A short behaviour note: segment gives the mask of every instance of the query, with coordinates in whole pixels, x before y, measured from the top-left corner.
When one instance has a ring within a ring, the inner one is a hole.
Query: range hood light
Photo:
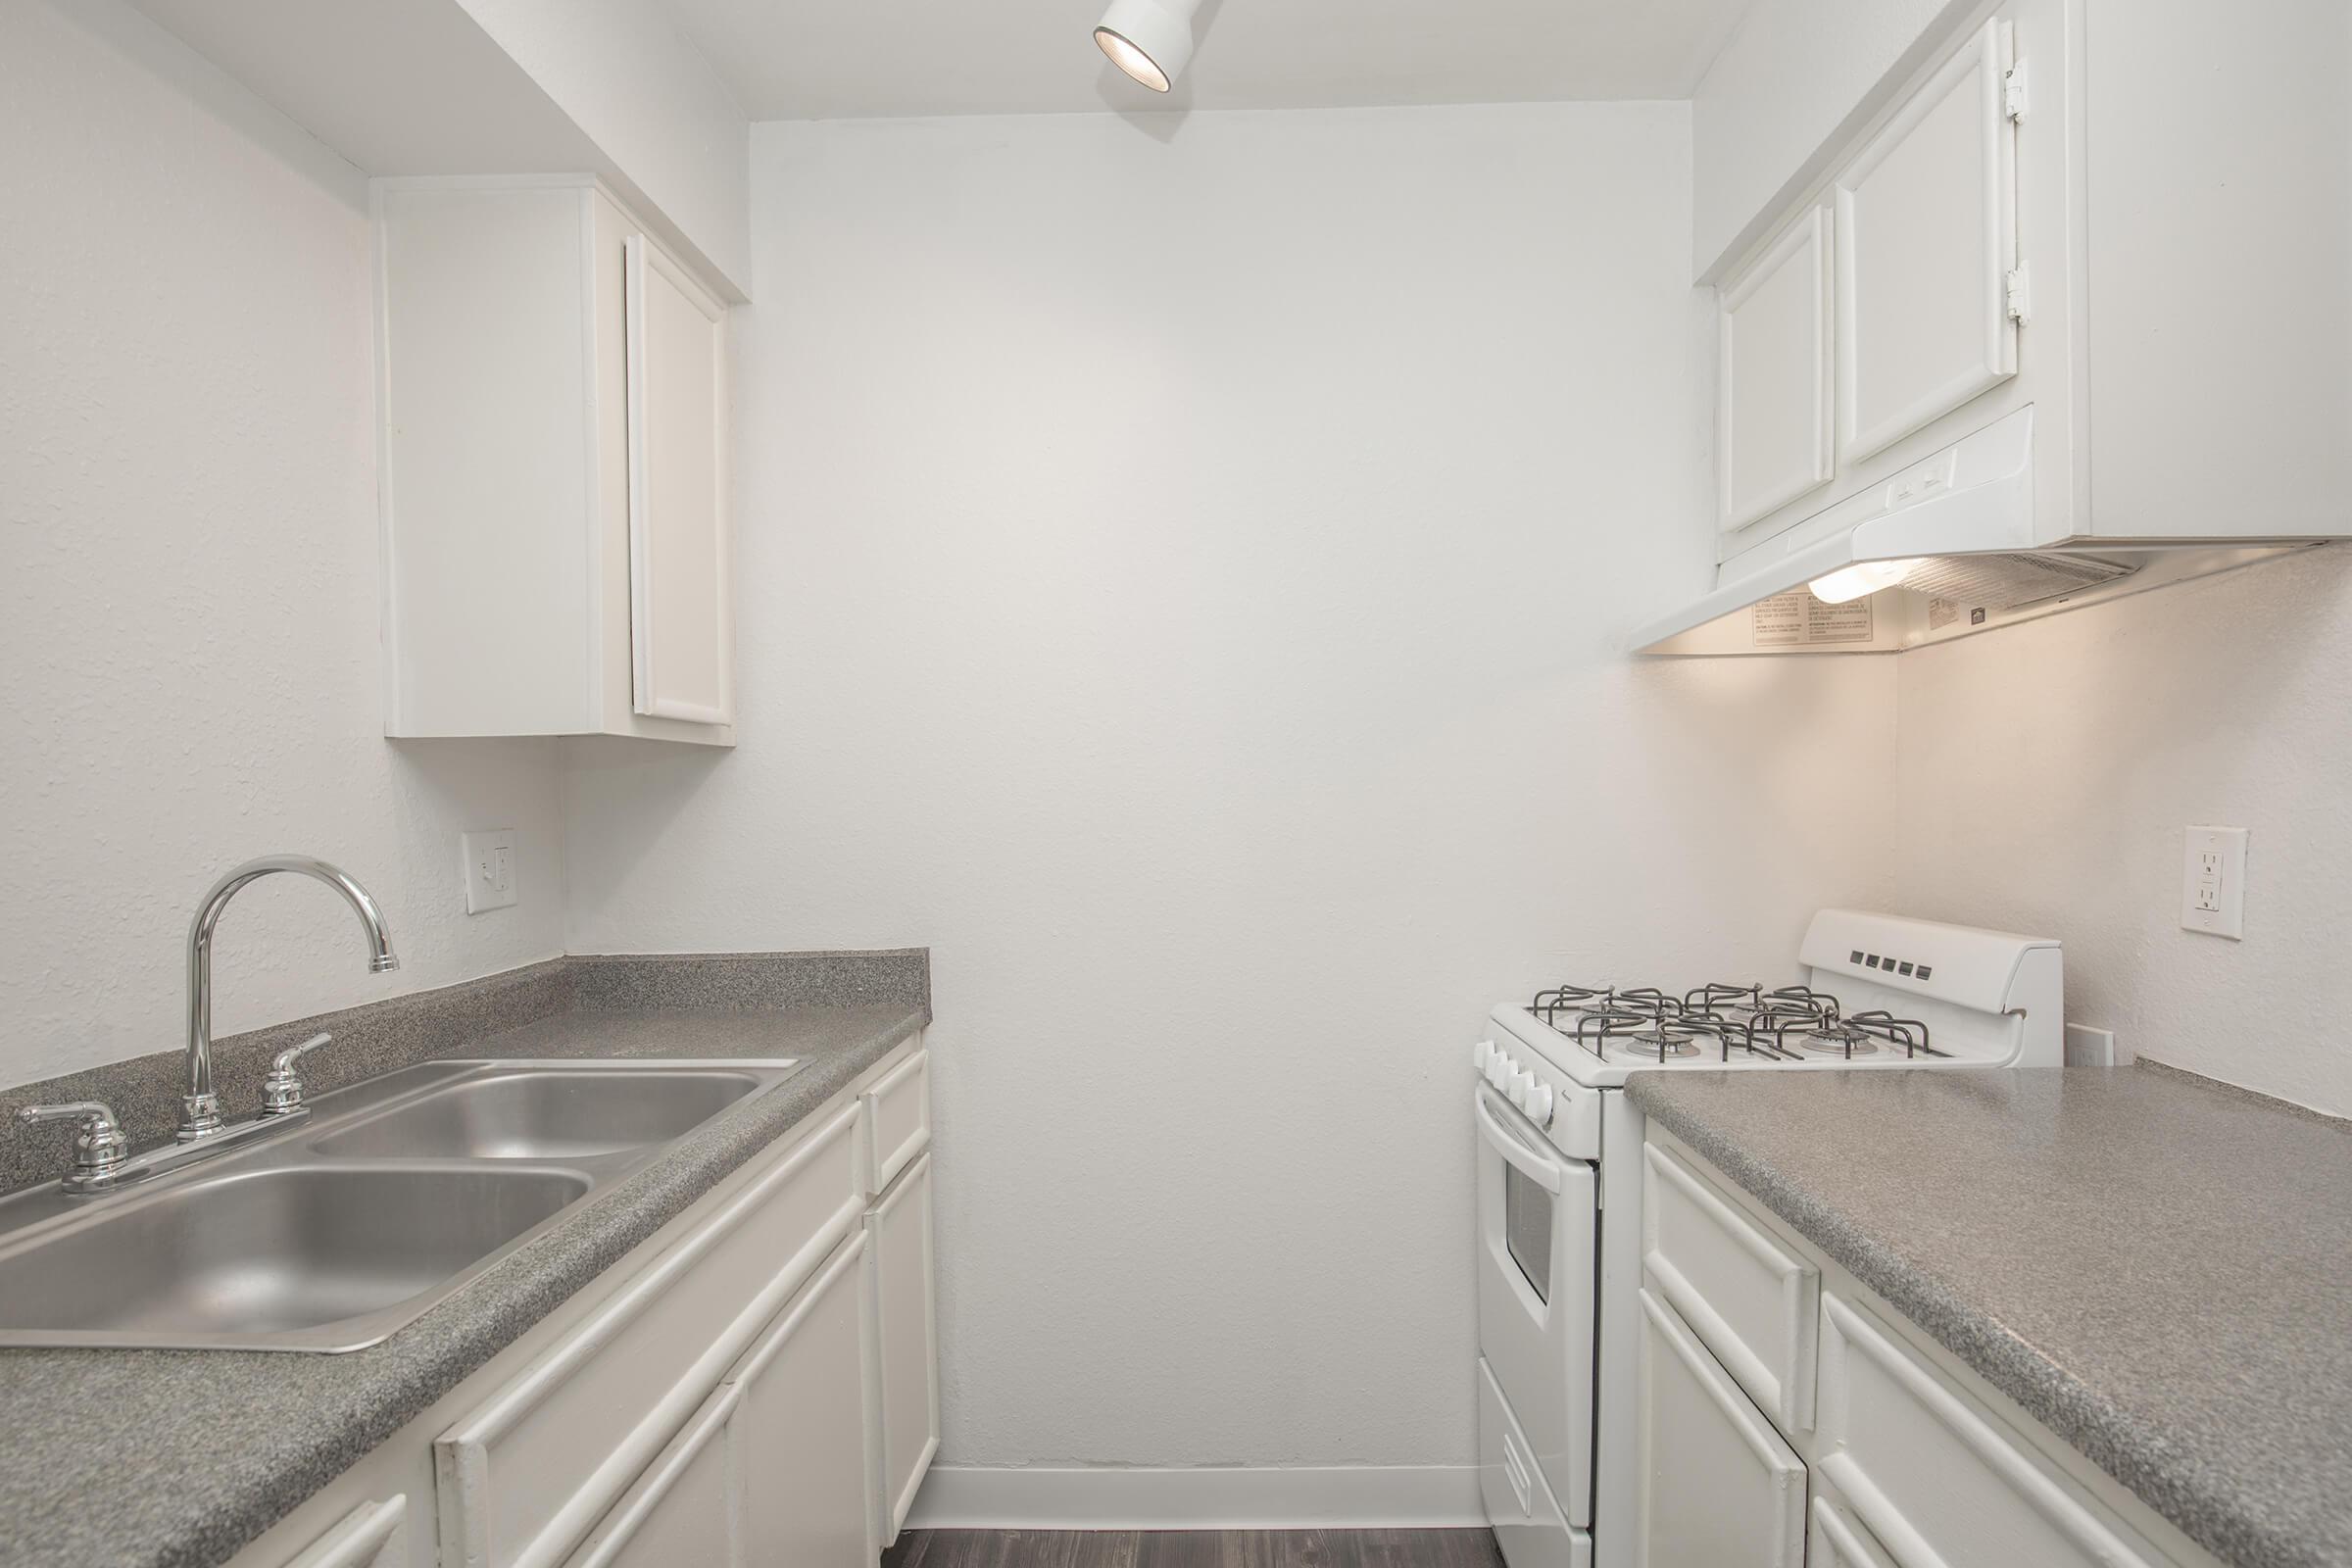
[[[1155,92],[1166,93],[1191,57],[1194,48],[1193,18],[1200,0],[1112,0],[1094,33],[1096,42],[1114,65],[1133,79]]]
[[[1826,604],[1843,604],[1902,583],[1922,564],[1919,560],[1866,561],[1843,567],[1811,581],[1808,587],[1815,598]]]

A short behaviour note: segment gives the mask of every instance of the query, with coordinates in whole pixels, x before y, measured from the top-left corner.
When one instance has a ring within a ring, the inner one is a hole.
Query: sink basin
[[[709,1069],[654,1070],[541,1069],[493,1074],[448,1085],[351,1127],[314,1140],[319,1155],[377,1158],[586,1159],[670,1141],[685,1134],[760,1087],[760,1079],[749,1072]]]
[[[353,1350],[377,1343],[555,1224],[567,1208],[640,1170],[736,1102],[790,1076],[801,1064],[793,1059],[431,1060],[320,1096],[306,1115],[244,1130],[253,1136],[209,1156],[94,1197],[70,1196],[55,1183],[0,1198],[0,1346]]]
[[[576,1171],[521,1168],[384,1168],[354,1165],[264,1169],[207,1177],[125,1200],[122,1208],[87,1206],[85,1221],[0,1258],[0,1331],[43,1337],[34,1343],[136,1343],[182,1346],[238,1344],[260,1336],[318,1339],[320,1349],[382,1337],[358,1321],[429,1292],[524,1234],[589,1191],[592,1178]],[[306,1332],[350,1322],[342,1331]]]

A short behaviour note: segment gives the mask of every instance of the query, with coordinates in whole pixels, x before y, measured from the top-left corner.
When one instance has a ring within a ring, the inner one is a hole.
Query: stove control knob
[[[1486,1071],[1489,1083],[1497,1090],[1504,1089],[1516,1067],[1506,1053],[1498,1049],[1490,1058]]]
[[[1530,1091],[1537,1085],[1532,1073],[1514,1069],[1508,1078],[1505,1090],[1506,1097],[1513,1105],[1524,1108],[1527,1103]]]
[[[1495,1053],[1494,1043],[1491,1040],[1481,1040],[1473,1048],[1472,1058],[1474,1069],[1483,1075],[1487,1070]]]
[[[1550,1086],[1539,1083],[1529,1089],[1522,1103],[1522,1108],[1531,1120],[1541,1129],[1548,1127],[1551,1119],[1554,1094]]]

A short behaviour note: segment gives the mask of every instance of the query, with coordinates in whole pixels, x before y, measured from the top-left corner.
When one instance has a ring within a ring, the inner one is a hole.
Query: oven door
[[[1563,1156],[1507,1102],[1482,1083],[1474,1093],[1473,1112],[1478,1131],[1479,1347],[1570,1526],[1588,1528],[1592,1521],[1597,1209],[1594,1166]]]

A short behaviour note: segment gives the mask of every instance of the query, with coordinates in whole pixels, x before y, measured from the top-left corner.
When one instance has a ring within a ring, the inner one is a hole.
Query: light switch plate
[[[517,904],[518,898],[515,835],[513,828],[461,834],[462,865],[467,914],[475,914]]]
[[[2242,941],[2244,887],[2246,870],[2247,829],[2222,826],[2191,826],[2185,830],[2181,912],[2180,923],[2185,929]]]

